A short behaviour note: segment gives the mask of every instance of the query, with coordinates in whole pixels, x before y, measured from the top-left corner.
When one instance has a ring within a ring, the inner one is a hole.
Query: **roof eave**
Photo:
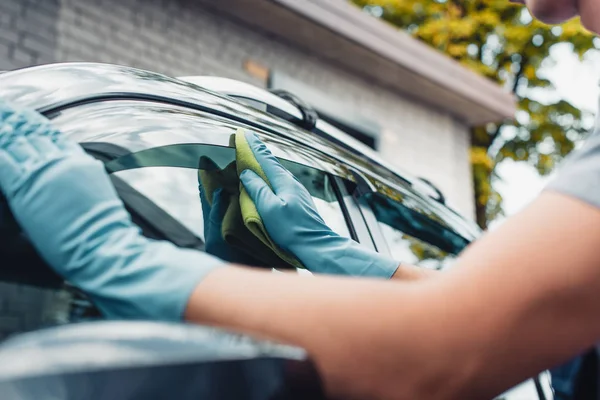
[[[221,0],[217,2],[209,0],[199,0],[207,5],[244,22],[244,23],[292,44],[306,52],[316,56],[388,89],[452,115],[470,126],[475,126],[512,118],[516,110],[515,97],[490,80],[473,72],[447,56],[414,39],[409,35],[371,16],[342,0]]]

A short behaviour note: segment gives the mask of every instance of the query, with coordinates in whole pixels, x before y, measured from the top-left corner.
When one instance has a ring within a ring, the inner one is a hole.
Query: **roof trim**
[[[471,71],[454,60],[422,43],[403,32],[382,21],[368,15],[344,0],[222,0],[218,2],[199,0],[205,4],[243,21],[247,24],[292,43],[306,52],[317,56],[389,89],[451,114],[471,126],[512,118],[516,110],[515,97],[490,80]]]

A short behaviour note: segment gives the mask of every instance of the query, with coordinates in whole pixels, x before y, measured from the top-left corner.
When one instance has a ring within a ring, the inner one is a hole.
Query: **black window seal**
[[[334,187],[336,191],[336,196],[338,196],[343,213],[348,225],[352,239],[362,244],[375,250],[376,248],[373,239],[360,208],[355,199],[349,191],[347,187],[349,183],[340,177],[331,175],[334,181]]]
[[[373,241],[376,250],[380,253],[390,256],[392,255],[391,251],[384,236],[378,221],[374,212],[367,200],[367,198],[358,188],[354,191],[353,196],[354,200],[358,206],[362,214]]]
[[[360,242],[360,239],[357,233],[356,218],[356,214],[352,214],[347,206],[346,201],[346,197],[348,194],[344,184],[342,178],[338,177],[334,175],[328,174],[329,178],[331,179],[332,185],[334,192],[342,213],[350,234],[351,238],[356,241]]]
[[[546,396],[543,389],[539,376],[537,376],[533,378],[533,382],[534,384],[540,400],[546,400]]]

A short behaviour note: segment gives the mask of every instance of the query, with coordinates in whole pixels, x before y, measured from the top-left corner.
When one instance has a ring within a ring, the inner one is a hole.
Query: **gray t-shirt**
[[[548,190],[553,190],[579,199],[600,208],[600,117],[596,121],[596,126],[594,130],[588,137],[582,147],[576,150],[568,156],[559,168],[556,177],[550,181],[546,188]]]
[[[581,200],[596,207],[600,207],[600,115],[596,120],[594,130],[587,138],[582,147],[571,153],[565,160],[559,168],[556,177],[547,184],[546,190],[556,191]],[[583,358],[579,357],[568,362],[563,365],[552,370],[552,385],[556,391],[572,396],[574,391]],[[597,344],[595,352],[600,356],[600,348]]]

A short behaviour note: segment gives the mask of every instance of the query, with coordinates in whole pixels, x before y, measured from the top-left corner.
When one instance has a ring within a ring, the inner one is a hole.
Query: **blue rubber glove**
[[[108,318],[152,319],[177,321],[182,318],[190,295],[198,284],[207,274],[223,264],[220,260],[201,252],[178,248],[170,243],[150,240],[142,236],[119,199],[101,163],[88,156],[79,145],[62,137],[43,116],[31,111],[20,111],[0,102],[0,190],[5,195],[12,213],[43,259],[61,276],[90,295],[93,301]]]
[[[262,265],[250,255],[239,249],[227,244],[223,238],[222,229],[223,218],[227,209],[228,202],[226,200],[226,196],[231,196],[223,189],[218,189],[213,193],[212,206],[207,202],[205,191],[200,181],[199,184],[199,192],[203,213],[204,227],[205,249],[206,252],[223,260],[231,263],[251,265]]]
[[[252,133],[246,133],[246,137],[257,160],[263,169],[272,187],[251,170],[243,171],[240,178],[248,193],[254,202],[271,239],[283,249],[297,257],[309,271],[319,273],[390,278],[398,267],[399,263],[363,246],[352,240],[338,235],[329,228],[318,213],[309,192],[289,171],[285,169],[258,138]]]

